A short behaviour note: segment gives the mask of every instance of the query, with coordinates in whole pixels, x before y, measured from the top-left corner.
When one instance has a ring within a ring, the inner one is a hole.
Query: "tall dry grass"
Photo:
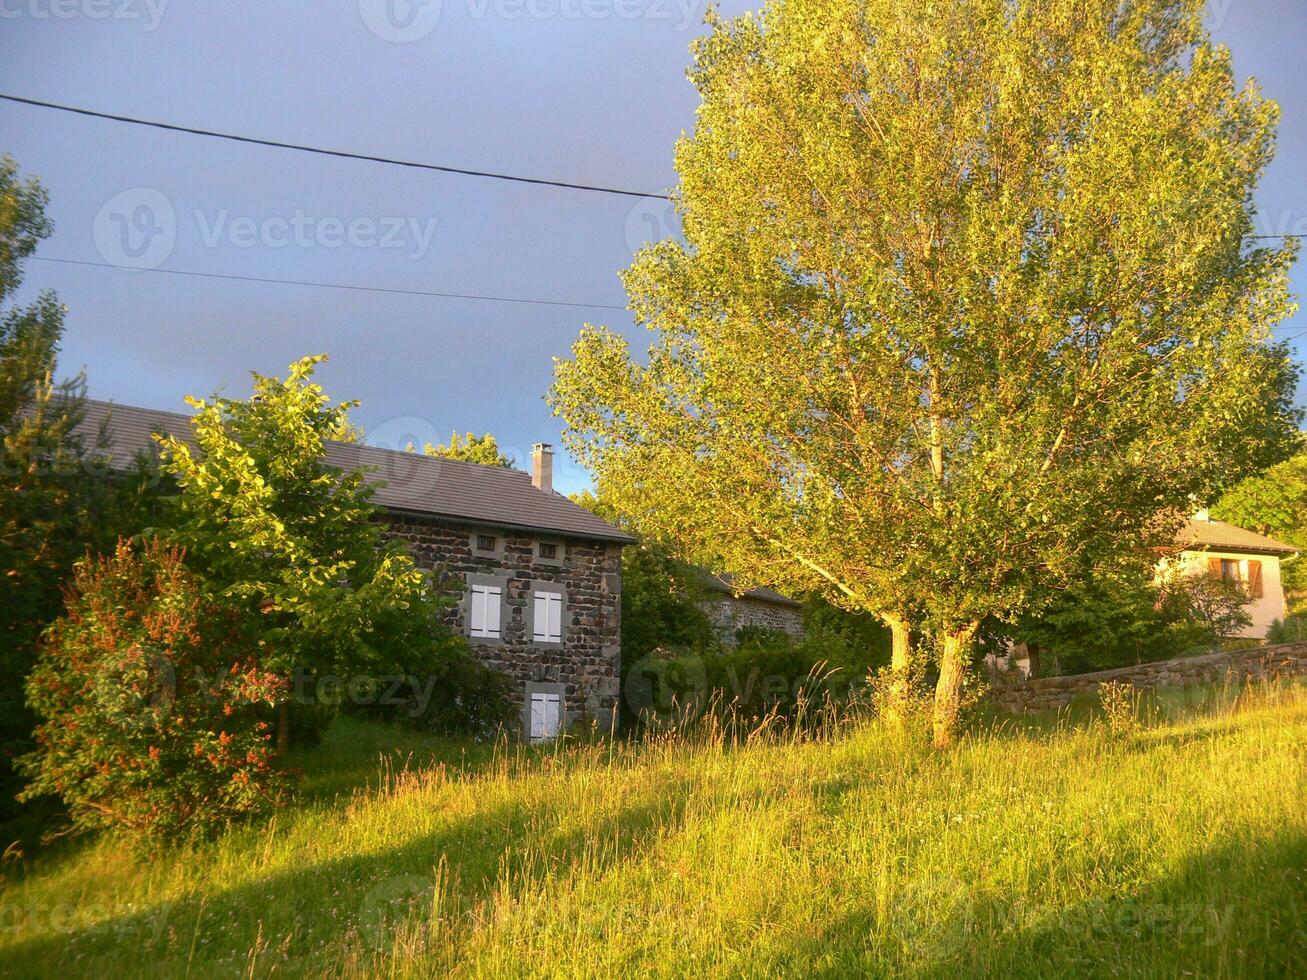
[[[1138,734],[1122,734],[1090,710],[1034,724],[1000,720],[979,724],[951,753],[933,753],[917,738],[890,739],[874,721],[817,708],[803,727],[696,720],[641,741],[560,742],[545,749],[443,745],[342,719],[324,746],[299,760],[309,772],[304,802],[268,823],[142,861],[111,840],[82,842],[9,871],[0,904],[0,974],[24,976],[311,976],[912,975],[932,976],[1279,975],[1307,973],[1307,695],[1302,688],[1267,686],[1151,701]]]

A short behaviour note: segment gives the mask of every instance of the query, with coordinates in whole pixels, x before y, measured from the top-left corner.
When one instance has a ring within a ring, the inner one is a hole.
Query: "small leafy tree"
[[[260,666],[238,611],[205,595],[195,577],[184,566],[181,551],[156,539],[140,549],[122,541],[111,557],[89,559],[79,565],[67,597],[67,613],[50,628],[27,687],[29,702],[41,719],[36,731],[37,749],[19,762],[32,781],[23,795],[55,794],[63,799],[76,828],[124,830],[149,842],[160,842],[181,834],[213,832],[234,818],[260,812],[283,799],[282,777],[270,766],[270,735],[254,709],[280,698],[285,682]]]
[[[1253,621],[1247,609],[1249,598],[1241,584],[1211,575],[1175,575],[1162,586],[1162,603],[1180,609],[1189,620],[1202,625],[1212,640],[1225,640],[1234,638]]]
[[[383,542],[371,485],[363,469],[343,470],[325,462],[326,443],[351,430],[347,412],[354,403],[332,404],[311,376],[326,355],[304,358],[291,365],[286,380],[255,374],[251,399],[188,399],[194,408],[193,439],[199,452],[178,438],[163,438],[163,465],[179,486],[171,530],[213,594],[240,606],[252,622],[262,667],[288,679],[297,673],[384,674],[410,659],[422,640],[442,632],[429,583],[398,542]],[[288,733],[284,709],[279,738],[284,749]]]
[[[461,438],[457,432],[452,432],[448,445],[426,443],[423,448],[424,455],[451,459],[491,466],[510,468],[515,464],[515,459],[500,452],[496,438],[490,432],[478,437],[469,431]]]
[[[1253,188],[1273,154],[1277,109],[1250,85],[1236,85],[1229,52],[1212,44],[1202,25],[1203,0],[954,0],[771,0],[758,15],[710,19],[710,34],[696,42],[690,75],[701,96],[696,128],[675,150],[685,242],[665,241],[643,249],[624,275],[632,312],[655,336],[646,356],[634,358],[624,338],[589,325],[558,369],[550,403],[566,422],[565,441],[642,529],[698,563],[879,616],[893,633],[895,670],[906,670],[913,633],[932,637],[938,669],[932,724],[938,746],[956,734],[962,684],[979,624],[1036,609],[1087,566],[1123,549],[1168,542],[1191,498],[1210,499],[1227,482],[1281,458],[1294,432],[1294,368],[1270,328],[1292,310],[1286,281],[1296,246],[1253,247]]]
[[[1293,457],[1241,482],[1223,495],[1211,509],[1212,517],[1274,537],[1307,550],[1307,450],[1301,448],[1303,441],[1300,436],[1300,450]],[[1307,562],[1296,560],[1282,565],[1281,571],[1291,613],[1301,611],[1300,604],[1307,593]]]

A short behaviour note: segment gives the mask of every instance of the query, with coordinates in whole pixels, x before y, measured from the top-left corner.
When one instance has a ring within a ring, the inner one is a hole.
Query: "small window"
[[[561,696],[556,693],[535,691],[530,693],[529,720],[529,737],[531,742],[542,742],[553,738],[560,734],[562,726],[562,705]]]
[[[557,546],[555,543],[541,542],[539,545],[539,557],[547,559],[557,559]]]
[[[561,643],[562,596],[558,593],[538,592],[534,596],[533,621],[533,638],[536,642]]]
[[[1221,559],[1220,566],[1220,577],[1223,581],[1232,582],[1240,582],[1242,578],[1240,572],[1239,561],[1231,559]]]
[[[476,541],[478,550],[485,551],[494,551],[496,546],[496,538],[491,535],[477,535]]]
[[[500,615],[502,590],[499,586],[474,585],[470,589],[469,614],[469,632],[472,637],[498,639],[501,635]]]

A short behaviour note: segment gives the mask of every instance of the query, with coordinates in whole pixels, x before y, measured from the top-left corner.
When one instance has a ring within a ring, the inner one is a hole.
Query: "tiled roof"
[[[1179,532],[1176,539],[1178,545],[1189,550],[1222,550],[1236,552],[1289,555],[1298,553],[1298,548],[1252,531],[1214,519],[1189,519]]]
[[[802,605],[797,601],[766,587],[758,587],[739,594],[739,598],[749,598],[784,605],[797,607]],[[736,595],[737,591],[734,582],[734,576],[727,574],[717,574],[705,569],[701,569],[705,585],[715,591]]]
[[[450,518],[475,524],[546,531],[574,537],[630,543],[636,540],[556,492],[537,489],[526,472],[355,444],[329,442],[325,458],[330,465],[346,469],[366,467],[372,471],[368,478],[379,485],[373,500],[377,505],[393,511]],[[109,466],[125,469],[139,451],[151,451],[154,431],[174,436],[194,447],[188,415],[92,400],[88,400],[80,430],[88,446],[94,445],[101,426],[107,423]]]

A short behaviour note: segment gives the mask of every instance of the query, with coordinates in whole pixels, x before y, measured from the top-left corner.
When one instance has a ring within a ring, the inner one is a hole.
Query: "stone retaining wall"
[[[1143,664],[1085,674],[1034,679],[1009,684],[995,683],[990,696],[999,707],[1013,713],[1062,708],[1079,695],[1096,694],[1100,684],[1112,681],[1129,684],[1141,690],[1197,684],[1208,684],[1300,675],[1307,675],[1307,643],[1295,643],[1238,650]]]

